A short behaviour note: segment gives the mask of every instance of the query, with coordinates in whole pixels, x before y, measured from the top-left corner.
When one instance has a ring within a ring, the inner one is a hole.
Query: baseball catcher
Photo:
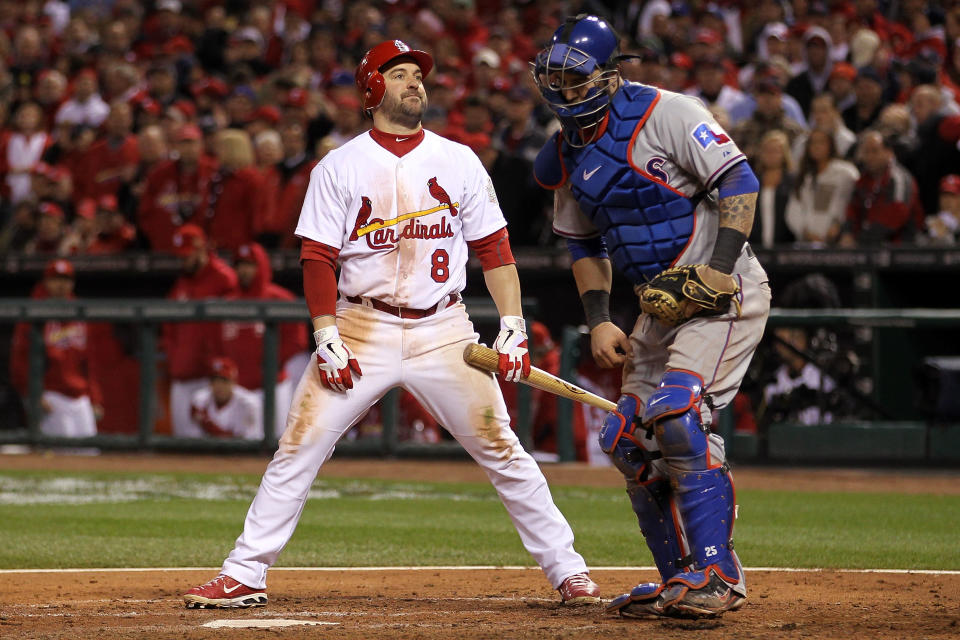
[[[566,239],[575,279],[590,330],[592,355],[601,367],[623,367],[623,382],[617,408],[606,416],[600,431],[600,445],[624,476],[631,505],[660,575],[659,582],[639,584],[607,604],[607,611],[626,617],[715,616],[742,607],[747,597],[746,579],[732,542],[736,510],[733,482],[721,437],[710,430],[713,410],[726,406],[735,395],[761,337],[769,310],[770,292],[767,276],[746,241],[752,225],[759,182],[735,143],[697,99],[621,78],[619,37],[607,21],[595,15],[569,17],[534,60],[534,76],[543,97],[560,122],[561,132],[545,144],[534,163],[537,182],[555,192],[554,231]],[[642,312],[629,336],[611,321],[609,303],[614,269],[633,284]]]

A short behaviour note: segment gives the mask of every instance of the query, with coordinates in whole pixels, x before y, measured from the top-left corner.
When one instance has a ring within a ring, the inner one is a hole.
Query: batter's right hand
[[[594,327],[591,331],[591,349],[594,360],[600,367],[611,368],[618,366],[622,366],[627,358],[633,356],[633,350],[628,337],[621,329],[611,322],[604,322]]]
[[[358,376],[362,375],[358,362],[351,351],[343,342],[335,325],[330,325],[314,332],[314,338],[317,344],[316,357],[322,384],[333,391],[344,392],[348,389],[353,388],[352,372]]]

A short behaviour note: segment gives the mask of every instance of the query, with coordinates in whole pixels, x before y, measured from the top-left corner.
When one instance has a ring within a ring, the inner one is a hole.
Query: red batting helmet
[[[355,72],[355,81],[362,98],[362,106],[365,111],[378,107],[382,101],[385,91],[385,85],[381,70],[387,63],[401,56],[408,56],[414,59],[421,70],[423,76],[427,77],[433,66],[433,60],[429,53],[419,50],[411,49],[408,45],[398,39],[383,42],[369,50],[362,59]]]

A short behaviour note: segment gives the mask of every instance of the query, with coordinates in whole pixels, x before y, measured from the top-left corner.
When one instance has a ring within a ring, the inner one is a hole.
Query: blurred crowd
[[[752,242],[763,247],[790,244],[858,246],[880,243],[953,244],[960,221],[960,2],[912,0],[607,1],[399,0],[384,2],[321,0],[153,0],[0,0],[0,250],[57,256],[142,250],[170,251],[174,232],[187,222],[202,227],[216,249],[230,251],[255,240],[268,249],[297,247],[293,231],[312,166],[329,151],[370,126],[361,113],[352,71],[365,50],[384,39],[397,38],[433,53],[437,67],[426,79],[429,101],[424,126],[474,149],[493,178],[515,245],[553,245],[550,195],[532,182],[531,162],[542,144],[557,128],[531,81],[528,63],[564,17],[582,10],[608,15],[623,36],[624,77],[699,97],[747,154],[762,184]]]

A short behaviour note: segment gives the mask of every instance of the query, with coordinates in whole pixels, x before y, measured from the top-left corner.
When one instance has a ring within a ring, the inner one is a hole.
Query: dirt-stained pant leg
[[[465,345],[476,340],[477,335],[461,304],[431,318],[408,322],[404,337],[403,384],[482,467],[497,491],[525,547],[541,567],[552,586],[557,589],[565,578],[587,570],[584,560],[573,548],[574,537],[570,526],[555,505],[543,474],[531,456],[524,450],[510,426],[508,413],[494,376],[466,364],[462,359]]]
[[[332,454],[337,441],[385,392],[399,383],[401,330],[399,323],[384,320],[389,317],[374,310],[345,304],[338,310],[338,328],[345,342],[355,354],[363,372],[362,376],[354,379],[354,388],[344,393],[331,391],[322,386],[317,366],[306,367],[294,394],[286,427],[279,448],[266,470],[245,521],[243,531],[220,571],[251,588],[266,587],[266,573],[294,532],[311,486],[320,468]]]

